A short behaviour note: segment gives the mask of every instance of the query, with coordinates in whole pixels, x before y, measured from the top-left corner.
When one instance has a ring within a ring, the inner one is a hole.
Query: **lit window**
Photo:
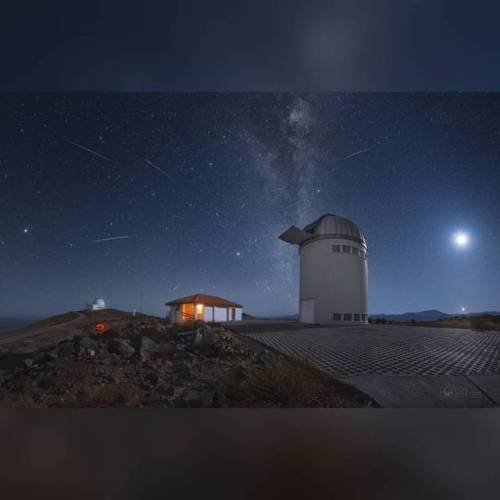
[[[343,316],[343,320],[346,321],[352,321],[352,313],[344,313]]]
[[[196,313],[200,315],[203,314],[203,304],[196,304]]]
[[[360,314],[354,314],[354,321],[360,321]]]
[[[341,246],[339,245],[334,245],[333,244],[332,249],[334,253],[339,253],[341,250]]]
[[[333,320],[336,321],[341,321],[342,319],[342,317],[341,313],[333,313]]]
[[[344,245],[342,248],[343,253],[350,253],[350,249],[351,247]]]

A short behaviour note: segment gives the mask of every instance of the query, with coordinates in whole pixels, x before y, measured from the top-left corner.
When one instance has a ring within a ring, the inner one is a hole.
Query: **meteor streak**
[[[164,175],[171,179],[171,177],[166,171],[159,167],[149,160],[145,158],[142,159],[147,163],[147,164],[153,168],[154,168]]]
[[[110,162],[113,162],[113,160],[91,149],[87,147],[72,141],[68,139],[63,139],[68,143],[73,145],[98,157]]]
[[[93,240],[89,241],[89,243],[97,243],[111,241],[126,239],[134,237],[136,235],[122,235],[124,236],[119,236],[104,238]]]
[[[340,161],[348,159],[356,156],[365,152],[367,152],[371,150],[373,148],[371,147],[363,149],[352,153],[346,156],[339,158],[334,159],[333,161]]]

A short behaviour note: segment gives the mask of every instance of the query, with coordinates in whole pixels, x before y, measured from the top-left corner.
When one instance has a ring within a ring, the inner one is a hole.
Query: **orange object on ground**
[[[111,328],[110,325],[106,321],[102,321],[102,322],[97,323],[95,327],[96,332],[101,333],[103,333]]]

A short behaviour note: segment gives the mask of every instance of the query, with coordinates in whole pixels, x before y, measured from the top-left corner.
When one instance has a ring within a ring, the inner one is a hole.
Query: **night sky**
[[[469,2],[453,0],[165,0],[87,0],[83,2],[17,0],[4,3],[0,20],[0,89],[19,91],[220,91],[293,91],[496,90],[500,89],[500,32],[498,28],[500,5],[496,0]]]
[[[127,310],[138,307],[142,289],[145,312],[164,314],[166,300],[197,292],[219,295],[243,303],[247,312],[259,315],[293,314],[298,311],[298,250],[276,237],[292,223],[302,227],[324,213],[334,213],[354,220],[365,234],[368,245],[370,313],[413,311],[434,308],[449,312],[491,310],[500,306],[500,94],[411,94],[162,93],[5,94],[3,94],[0,98],[0,297],[0,315],[45,315],[85,307],[85,303],[102,296],[110,306]],[[467,232],[469,244],[461,248],[452,241],[457,230]]]

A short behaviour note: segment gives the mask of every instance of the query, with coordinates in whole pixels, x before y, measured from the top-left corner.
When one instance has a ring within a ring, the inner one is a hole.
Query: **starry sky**
[[[368,245],[370,313],[415,311],[434,308],[449,312],[499,309],[500,301],[500,120],[500,94],[435,93],[104,93],[2,94],[0,98],[0,297],[0,315],[44,315],[82,308],[96,297],[103,297],[110,306],[127,310],[139,307],[141,294],[145,313],[164,314],[166,300],[198,292],[220,295],[244,304],[248,313],[259,315],[294,314],[298,309],[298,249],[279,240],[277,236],[290,225],[304,226],[323,213],[334,213],[354,220],[364,232]],[[451,241],[456,231],[466,231],[470,243],[462,249]]]

